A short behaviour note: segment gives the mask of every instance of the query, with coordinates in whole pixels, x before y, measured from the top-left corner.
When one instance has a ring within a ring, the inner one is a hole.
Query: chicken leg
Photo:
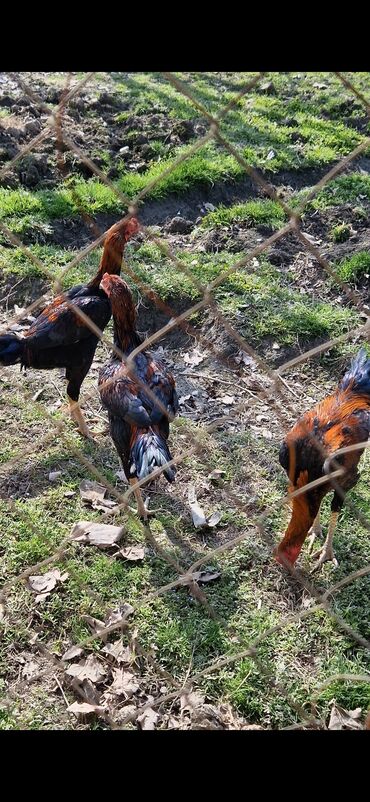
[[[312,573],[320,569],[324,562],[331,560],[336,568],[338,566],[338,562],[335,557],[332,544],[335,527],[338,519],[339,513],[338,511],[332,511],[331,514],[329,524],[327,537],[323,546],[321,549],[314,553],[313,557],[314,559],[319,558],[317,563],[311,571]]]
[[[319,511],[308,534],[309,534],[308,543],[308,554],[311,554],[314,542],[317,536],[321,537],[322,533],[322,528],[320,522],[320,511]]]
[[[69,406],[70,414],[73,421],[77,424],[78,430],[82,436],[88,438],[86,439],[94,440],[94,435],[89,429],[85,419],[78,402],[73,400],[67,395]]]
[[[149,516],[155,515],[154,511],[149,511],[145,505],[143,497],[141,491],[140,487],[137,486],[137,479],[130,478],[129,482],[134,489],[134,494],[137,502],[138,514],[141,519],[146,522]]]

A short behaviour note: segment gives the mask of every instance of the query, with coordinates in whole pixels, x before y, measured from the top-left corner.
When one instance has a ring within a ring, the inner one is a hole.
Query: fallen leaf
[[[68,577],[68,573],[66,572],[62,574],[59,569],[54,569],[42,575],[33,575],[28,578],[28,583],[30,588],[37,593],[42,594],[49,592],[54,589],[58,582],[64,583]]]
[[[240,364],[241,362],[251,368],[251,370],[256,370],[258,366],[255,360],[245,352],[244,351],[240,351],[235,358],[235,361]]]
[[[49,473],[48,477],[49,481],[53,482],[57,481],[62,474],[62,471],[53,471]]]
[[[272,160],[275,156],[276,155],[274,151],[275,150],[270,150],[267,155],[267,160]]]
[[[200,364],[206,358],[206,354],[204,354],[200,353],[198,349],[194,349],[191,353],[187,352],[185,354],[183,359],[184,363],[192,366],[196,366]]]
[[[129,561],[140,561],[144,559],[145,555],[145,548],[138,546],[131,546],[120,549],[114,556],[120,556]]]
[[[154,730],[159,718],[159,714],[151,708],[147,708],[140,716],[138,716],[137,720],[142,730]]]
[[[22,676],[27,680],[33,679],[39,675],[40,669],[40,665],[36,662],[31,660],[25,664],[22,670]]]
[[[122,695],[129,698],[139,690],[139,685],[133,673],[126,671],[121,668],[113,669],[112,673],[114,678],[112,683],[109,687],[109,691],[117,695]]]
[[[134,612],[134,608],[128,603],[123,603],[117,610],[111,611],[108,614],[105,622],[105,626],[108,627],[114,624],[122,622],[123,623],[125,622],[126,618]]]
[[[123,527],[119,527],[112,525],[97,523],[89,521],[81,521],[75,524],[71,532],[71,537],[78,542],[86,543],[90,545],[94,545],[100,548],[108,548],[114,545],[122,538],[124,531]]]
[[[220,521],[222,517],[222,513],[218,511],[214,511],[211,515],[207,517],[207,526],[212,528],[216,526]]]
[[[117,662],[120,663],[129,664],[133,661],[134,657],[133,653],[128,646],[124,646],[122,639],[120,639],[113,643],[108,643],[101,651],[106,654]]]
[[[43,603],[51,594],[50,592],[46,592],[35,596],[35,604]]]
[[[76,646],[72,646],[64,653],[62,657],[62,661],[68,661],[82,656],[83,652],[83,648]]]
[[[107,490],[105,486],[98,483],[94,481],[87,480],[83,480],[80,485],[80,495],[82,500],[90,504],[91,504],[95,501],[101,501],[105,496]]]
[[[220,401],[227,406],[231,405],[235,403],[235,396],[227,395],[227,394],[220,397]]]
[[[357,708],[353,710],[348,711],[342,708],[338,705],[334,704],[331,710],[328,728],[330,730],[349,730],[347,729],[360,730],[363,728],[360,721],[361,715],[361,708]]]
[[[119,708],[115,709],[115,721],[118,723],[122,723],[127,717],[132,715],[136,713],[137,707],[135,704],[120,704]],[[112,704],[116,701],[114,695],[109,694],[108,690],[104,695],[104,701],[106,700],[108,704]]]
[[[205,697],[199,693],[195,692],[189,692],[191,693],[184,694],[180,696],[180,704],[181,710],[193,710],[203,705],[205,701]]]
[[[67,708],[67,712],[73,713],[77,716],[83,716],[91,714],[100,715],[105,714],[105,709],[104,707],[84,702],[83,703],[75,702]]]
[[[72,686],[77,680],[79,687],[79,692],[83,691],[84,700],[91,704],[101,706],[102,697],[101,693],[97,690],[96,686],[88,679],[83,680],[81,684],[77,679],[72,681]]]
[[[73,497],[75,495],[75,491],[69,490],[62,495],[67,498]]]
[[[216,481],[221,478],[221,477],[226,475],[226,472],[222,470],[218,469],[214,469],[208,476],[207,478],[213,481]]]
[[[94,501],[91,506],[94,510],[106,512],[108,509],[112,510],[117,507],[118,509],[118,505],[117,502],[108,499],[104,499],[102,502],[98,502]]]
[[[103,681],[107,675],[107,671],[102,663],[93,655],[89,655],[86,659],[77,664],[73,664],[66,670],[66,674],[69,676],[75,677],[82,681],[83,680],[88,679],[92,682],[99,683]]]
[[[197,528],[202,527],[207,525],[207,520],[205,514],[200,506],[197,501],[194,487],[190,486],[188,492],[188,501],[193,522],[194,526]]]
[[[92,634],[100,635],[100,633],[104,630],[106,626],[104,622],[87,614],[82,614],[81,619],[85,621],[88,625]]]
[[[222,517],[222,513],[216,511],[207,517],[205,515],[197,500],[194,486],[189,486],[188,493],[188,501],[193,522],[196,528],[205,527],[213,527],[217,525]]]
[[[194,401],[194,399],[193,395],[189,394],[182,396],[180,396],[178,400],[179,404],[179,406],[183,406],[185,404],[189,401]],[[194,406],[194,404],[190,405],[193,406]]]

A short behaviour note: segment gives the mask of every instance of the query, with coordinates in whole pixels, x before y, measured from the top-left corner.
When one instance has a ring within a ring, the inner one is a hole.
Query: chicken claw
[[[334,567],[337,568],[338,566],[338,562],[336,558],[331,543],[325,543],[324,546],[313,554],[313,559],[318,559],[316,565],[312,568],[310,572],[311,574],[315,572],[320,569],[325,562],[329,561],[333,562]]]

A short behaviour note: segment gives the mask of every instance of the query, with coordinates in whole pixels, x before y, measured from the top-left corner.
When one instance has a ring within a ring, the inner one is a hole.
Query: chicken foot
[[[324,562],[331,560],[336,568],[338,566],[338,562],[335,557],[332,544],[335,527],[338,519],[339,513],[338,511],[332,511],[331,514],[329,524],[327,537],[323,546],[323,547],[313,554],[313,558],[319,560],[311,571],[312,573],[320,569]]]
[[[90,431],[78,402],[73,400],[67,395],[69,406],[70,414],[72,419],[76,424],[81,435],[87,439],[94,440],[94,433]]]

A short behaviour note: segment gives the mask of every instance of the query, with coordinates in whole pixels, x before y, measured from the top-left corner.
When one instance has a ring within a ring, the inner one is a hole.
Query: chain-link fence
[[[218,346],[191,322],[195,314],[208,311],[217,325],[266,378],[266,385],[206,426],[200,420],[193,429],[186,431],[185,449],[176,448],[171,463],[180,466],[193,455],[200,459],[206,471],[213,471],[212,453],[214,433],[249,410],[253,410],[261,399],[270,405],[284,435],[305,406],[285,377],[284,373],[341,343],[369,338],[369,316],[360,294],[347,284],[301,226],[302,215],[311,200],[370,147],[370,136],[321,177],[299,205],[287,203],[276,188],[248,163],[242,152],[223,134],[222,121],[265,78],[262,73],[251,78],[215,116],[192,93],[191,83],[185,83],[173,74],[165,73],[162,77],[199,112],[207,127],[207,131],[144,186],[134,198],[127,197],[93,160],[64,130],[64,112],[94,76],[91,72],[80,80],[69,74],[55,112],[40,98],[28,80],[18,73],[10,76],[35,108],[48,115],[45,127],[0,169],[0,179],[43,142],[53,142],[62,179],[67,176],[64,154],[69,151],[118,197],[127,218],[136,217],[139,222],[141,236],[154,245],[195,288],[197,300],[179,315],[138,274],[135,264],[125,257],[121,274],[133,282],[143,298],[147,298],[169,320],[165,325],[149,334],[128,360],[103,332],[67,300],[70,306],[105,344],[116,351],[130,370],[134,370],[132,359],[138,352],[153,346],[177,328],[187,333],[220,364],[230,363]],[[94,712],[109,726],[116,728],[143,721],[148,710],[167,711],[175,700],[186,699],[199,681],[250,657],[274,692],[286,698],[296,715],[297,727],[323,727],[315,705],[321,687],[315,691],[311,711],[296,702],[285,685],[276,679],[273,668],[260,654],[259,647],[282,629],[323,611],[350,640],[365,650],[370,649],[370,643],[334,610],[333,601],[340,590],[370,573],[370,563],[351,573],[324,591],[304,570],[289,566],[292,581],[305,590],[309,602],[264,630],[244,650],[218,657],[197,671],[190,670],[182,682],[163,668],[159,649],[154,660],[151,650],[144,649],[135,628],[135,614],[155,599],[175,589],[187,586],[195,604],[203,605],[205,616],[218,619],[201,578],[201,569],[232,550],[246,538],[245,531],[205,552],[204,556],[191,562],[164,547],[152,524],[142,521],[141,528],[147,545],[168,568],[171,578],[160,586],[155,586],[136,600],[135,606],[121,604],[120,612],[100,624],[90,620],[92,634],[74,645],[76,659],[87,649],[108,644],[112,650],[116,642],[111,633],[124,634],[138,659],[144,660],[164,688],[143,704],[132,704],[132,694],[126,693],[119,703],[113,693],[103,704],[93,699],[86,683],[89,675],[76,671],[71,685],[71,674],[65,680],[69,662],[48,649],[42,635],[48,629],[41,614],[37,632],[28,627],[26,636],[34,651],[42,656],[45,663],[34,678],[21,676],[4,689],[3,707],[11,706],[29,684],[51,674],[71,711],[72,727],[74,719],[73,697],[78,699],[77,712]],[[203,283],[163,239],[140,219],[142,202],[165,177],[209,142],[215,142],[230,155],[267,197],[279,204],[288,221],[208,283]],[[216,290],[233,274],[249,270],[255,259],[289,235],[293,237],[362,315],[364,323],[289,360],[275,369],[243,337],[219,306]],[[35,397],[24,392],[24,404],[35,406],[47,422],[47,433],[36,441],[25,445],[21,456],[12,457],[1,465],[1,472],[9,472],[30,454],[41,453],[57,437],[66,445],[72,458],[107,490],[117,503],[103,513],[101,520],[109,522],[122,512],[138,521],[130,506],[134,489],[132,485],[123,493],[108,479],[104,470],[71,441],[68,409],[66,405],[59,408],[58,419]],[[54,293],[61,292],[64,277],[103,243],[106,234],[86,211],[76,189],[73,197],[76,206],[95,237],[94,241],[75,255],[58,276],[1,221],[0,229],[6,241],[22,250],[48,280]],[[8,598],[19,583],[24,583],[48,566],[62,563],[70,553],[82,531],[74,528],[48,557],[5,579],[1,590],[2,622],[5,632],[14,612],[8,610]],[[264,512],[248,523],[248,534],[253,527],[259,542],[268,548],[272,560],[275,543],[267,524],[269,515],[290,502],[293,497],[329,480],[325,476],[270,504],[264,504]],[[222,486],[223,501],[236,513],[249,514],[248,506],[226,482]],[[43,294],[18,314],[8,319],[3,333],[46,304]],[[369,103],[348,78],[338,73],[337,80],[369,110]],[[370,674],[340,674],[329,681],[369,682]],[[346,502],[365,528],[370,529],[369,523],[348,496]],[[335,481],[342,469],[335,463],[331,481],[340,495],[344,493]],[[138,483],[144,487],[163,472],[163,467]],[[83,397],[83,404],[98,394],[95,387]],[[33,522],[25,515],[28,531],[32,532]],[[240,381],[240,369],[237,365],[234,382]],[[14,500],[8,498],[9,512],[14,508]],[[355,447],[366,448],[367,442]]]

